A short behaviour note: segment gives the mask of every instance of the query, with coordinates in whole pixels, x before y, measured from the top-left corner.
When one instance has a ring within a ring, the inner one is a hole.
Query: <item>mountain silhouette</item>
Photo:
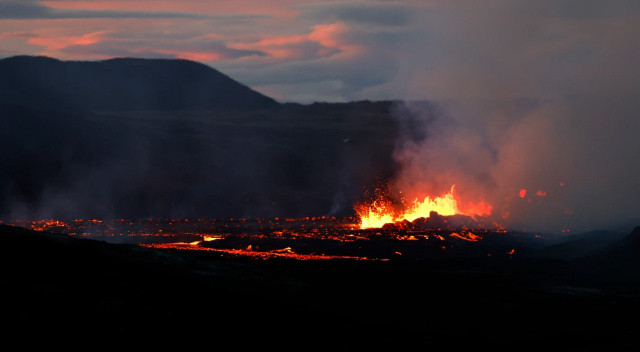
[[[0,103],[19,105],[42,109],[76,109],[93,111],[154,110],[177,110],[252,109],[270,107],[279,105],[275,100],[259,93],[206,65],[186,60],[123,58],[100,61],[65,61],[39,56],[17,56],[0,60]]]
[[[352,204],[360,200],[363,189],[393,174],[397,169],[392,156],[396,141],[402,127],[394,114],[405,105],[396,101],[298,104],[279,104],[205,65],[183,60],[118,59],[90,62],[67,62],[44,57],[21,56],[0,60],[0,206],[0,219],[35,218],[262,217],[334,215],[345,216],[353,214]]]
[[[572,262],[572,266],[579,271],[589,273],[606,281],[613,282],[617,285],[621,282],[633,283],[632,287],[637,287],[637,283],[640,282],[640,226],[636,226],[630,233],[623,237],[609,243],[609,244],[587,256],[577,259]]]

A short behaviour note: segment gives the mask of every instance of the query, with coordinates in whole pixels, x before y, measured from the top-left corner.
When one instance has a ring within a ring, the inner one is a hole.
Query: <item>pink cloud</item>
[[[2,33],[0,34],[0,38],[9,38],[28,39],[36,37],[38,36],[34,34],[29,32],[11,32],[7,33]]]
[[[37,45],[45,47],[45,52],[51,52],[63,49],[70,46],[79,45],[90,45],[98,43],[104,40],[105,35],[109,33],[109,31],[100,31],[86,34],[79,36],[38,36],[29,38],[27,42],[33,45]]]
[[[350,30],[343,22],[339,22],[331,24],[311,26],[311,32],[307,34],[281,35],[274,35],[266,36],[255,42],[240,42],[228,44],[234,49],[251,50],[258,50],[265,53],[271,57],[281,59],[299,59],[324,57],[351,50],[355,48],[342,40],[342,36]]]
[[[338,22],[333,24],[321,25],[317,25],[312,27],[313,31],[308,36],[309,40],[315,41],[326,47],[339,47],[343,44],[340,40],[341,35],[342,35],[348,31],[348,27],[342,22]]]

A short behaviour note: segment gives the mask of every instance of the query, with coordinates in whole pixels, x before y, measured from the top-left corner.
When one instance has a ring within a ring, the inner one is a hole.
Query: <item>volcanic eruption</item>
[[[392,202],[385,199],[381,196],[368,204],[359,204],[355,206],[355,210],[359,217],[360,221],[360,226],[362,229],[373,228],[379,228],[386,224],[405,221],[412,222],[420,218],[428,218],[434,213],[443,216],[462,215],[470,217],[474,219],[478,217],[486,217],[492,214],[492,206],[481,199],[477,202],[462,202],[455,192],[455,185],[452,185],[448,193],[440,196],[431,196],[427,195],[423,199],[417,198],[407,204],[406,202],[402,202],[401,209],[395,208]]]

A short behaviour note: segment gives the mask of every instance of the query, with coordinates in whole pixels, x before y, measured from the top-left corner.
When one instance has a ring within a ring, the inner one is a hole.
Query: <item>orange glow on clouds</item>
[[[338,22],[331,24],[313,26],[311,33],[300,35],[276,35],[266,36],[258,41],[254,42],[244,42],[230,43],[228,46],[233,49],[244,50],[259,50],[271,57],[282,59],[301,58],[309,54],[300,46],[306,43],[317,43],[321,47],[314,53],[313,57],[318,57],[329,56],[339,51],[343,52],[352,49],[340,40],[341,36],[349,30],[345,23]]]
[[[147,13],[160,12],[169,12],[212,16],[195,19],[178,18],[130,17],[87,17],[71,18],[7,20],[11,25],[4,30],[8,33],[24,33],[24,36],[1,36],[23,41],[28,50],[20,49],[25,54],[49,56],[65,60],[90,59],[108,59],[117,56],[166,56],[204,62],[247,58],[268,64],[278,63],[288,60],[311,60],[339,55],[355,55],[361,52],[361,44],[353,44],[344,39],[350,29],[344,22],[327,23],[307,22],[306,26],[296,17],[302,12],[304,3],[316,3],[311,0],[283,0],[272,2],[253,0],[223,1],[187,0],[183,1],[151,0],[129,1],[120,0],[108,1],[99,0],[95,1],[38,1],[41,5],[61,11],[89,11],[94,15],[106,10],[112,14],[119,11]],[[235,15],[261,16],[246,23],[231,24]],[[296,23],[286,32],[281,32],[284,24],[293,19]],[[257,28],[265,23],[269,29],[264,32]],[[220,41],[215,45],[209,45],[206,39]],[[224,25],[211,21],[226,20]],[[275,23],[280,27],[269,27]]]
[[[110,32],[108,31],[99,31],[97,32],[90,33],[79,36],[67,36],[35,37],[28,39],[28,43],[45,47],[47,51],[58,50],[75,45],[89,45],[98,43],[102,41],[104,36]]]
[[[348,31],[348,27],[343,22],[338,22],[333,24],[321,25],[317,25],[312,27],[313,31],[308,36],[309,40],[317,42],[322,45],[328,47],[340,47],[344,44],[339,40],[340,36]]]
[[[130,52],[130,56],[136,56],[137,52],[151,52],[179,58],[202,62],[218,61],[236,58],[224,50],[204,50],[197,44],[201,41],[212,40],[226,41],[223,36],[213,33],[185,39],[178,45],[161,46],[157,47],[152,41],[148,45],[126,46],[131,39],[118,37],[114,30],[102,30],[76,35],[57,30],[55,31],[43,31],[32,33],[24,38],[28,44],[43,47],[38,54],[65,58],[64,50],[70,47],[95,45],[104,42],[120,44]],[[344,44],[340,37],[350,29],[345,24],[339,22],[331,24],[311,26],[311,33],[305,34],[279,35],[266,35],[254,42],[226,42],[226,48],[233,50],[245,50],[262,52],[265,59],[313,59],[345,52],[356,53],[357,47]],[[74,50],[73,58],[112,58],[113,56],[106,53],[102,55],[99,46],[86,51]],[[104,27],[106,20],[102,19],[99,27]],[[78,32],[81,28],[72,28],[71,33]],[[256,55],[246,54],[245,57],[256,57]],[[309,50],[309,43],[317,47],[310,47],[314,50]],[[193,43],[193,50],[189,50]],[[127,25],[132,21],[126,21]]]

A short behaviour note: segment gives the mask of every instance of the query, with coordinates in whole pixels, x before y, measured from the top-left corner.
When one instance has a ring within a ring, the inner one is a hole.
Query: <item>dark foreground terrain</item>
[[[393,260],[388,262],[261,260],[222,257],[209,253],[185,251],[168,251],[94,241],[0,225],[2,270],[4,342],[17,342],[24,347],[131,348],[173,348],[198,347],[227,350],[250,350],[271,347],[289,350],[424,350],[433,347],[443,350],[463,348],[501,350],[637,350],[640,304],[635,275],[609,275],[622,270],[637,272],[639,267],[623,268],[637,262],[639,229],[603,250],[576,261],[561,261],[550,257],[570,248],[571,244],[558,245],[539,258],[447,260],[413,262]]]

